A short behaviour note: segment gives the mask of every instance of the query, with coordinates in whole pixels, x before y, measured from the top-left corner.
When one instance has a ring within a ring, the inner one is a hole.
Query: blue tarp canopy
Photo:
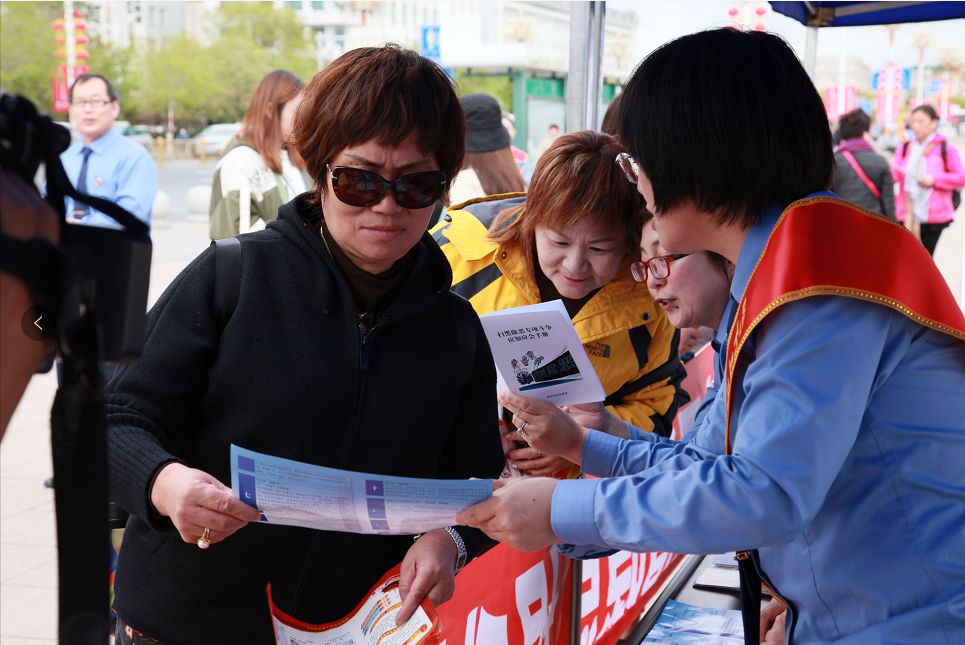
[[[952,19],[965,17],[965,2],[854,2],[840,1],[790,2],[778,1],[769,3],[775,12],[789,17],[809,27],[834,27],[921,22]]]

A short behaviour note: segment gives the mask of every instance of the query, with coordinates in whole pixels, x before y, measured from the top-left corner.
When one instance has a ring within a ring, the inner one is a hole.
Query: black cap
[[[497,100],[488,94],[470,94],[461,98],[461,102],[465,116],[467,126],[466,147],[466,152],[486,152],[509,147],[511,143],[510,137],[502,122],[502,110]]]

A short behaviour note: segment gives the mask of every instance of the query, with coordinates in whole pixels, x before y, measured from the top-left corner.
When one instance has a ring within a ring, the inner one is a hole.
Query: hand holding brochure
[[[263,454],[232,445],[230,450],[232,490],[236,498],[262,511],[260,522],[363,534],[414,534],[453,525],[457,513],[492,496],[492,482],[488,480],[444,480],[398,477],[352,472],[313,465]]]
[[[427,645],[439,642],[438,617],[430,601],[425,599],[405,624],[396,627],[396,617],[401,608],[402,601],[399,589],[400,565],[396,565],[381,578],[351,613],[339,620],[324,624],[311,624],[303,622],[281,611],[272,601],[270,584],[268,588],[268,597],[276,643],[307,645]]]
[[[480,318],[492,352],[500,378],[499,390],[508,390],[526,396],[543,399],[558,404],[574,404],[604,401],[605,393],[562,302],[555,300],[548,302],[502,310],[484,314]]]

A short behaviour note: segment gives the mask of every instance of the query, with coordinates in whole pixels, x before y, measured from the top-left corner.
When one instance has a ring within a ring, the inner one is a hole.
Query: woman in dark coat
[[[348,613],[384,572],[401,561],[405,614],[425,597],[439,603],[452,596],[456,563],[483,550],[487,538],[470,529],[430,531],[414,543],[411,536],[355,535],[257,523],[259,513],[234,498],[229,487],[229,444],[323,466],[389,475],[457,479],[498,476],[504,461],[497,430],[494,366],[480,323],[467,302],[450,293],[451,275],[446,259],[424,230],[436,201],[443,200],[463,158],[464,120],[448,76],[432,62],[395,45],[349,51],[312,79],[295,120],[292,141],[319,187],[285,204],[266,230],[241,236],[240,298],[230,316],[219,316],[215,305],[216,257],[209,248],[181,273],[150,312],[144,357],[112,379],[107,397],[113,499],[131,513],[117,569],[116,598],[119,638],[144,635],[162,643],[274,643],[265,589],[271,582],[274,603],[284,612],[307,623],[329,622]]]

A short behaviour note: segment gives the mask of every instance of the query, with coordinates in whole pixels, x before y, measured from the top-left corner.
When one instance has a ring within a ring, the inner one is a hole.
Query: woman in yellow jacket
[[[469,300],[478,314],[561,298],[607,394],[606,405],[617,417],[668,437],[676,410],[688,397],[678,385],[686,373],[677,355],[678,334],[645,287],[633,281],[628,265],[639,257],[640,232],[648,214],[639,192],[624,178],[614,158],[623,150],[612,136],[587,130],[560,136],[539,160],[527,194],[492,195],[452,207],[432,232],[449,261],[453,272],[453,291]],[[510,452],[509,458],[518,469],[532,475],[551,475],[568,463],[526,447]]]

